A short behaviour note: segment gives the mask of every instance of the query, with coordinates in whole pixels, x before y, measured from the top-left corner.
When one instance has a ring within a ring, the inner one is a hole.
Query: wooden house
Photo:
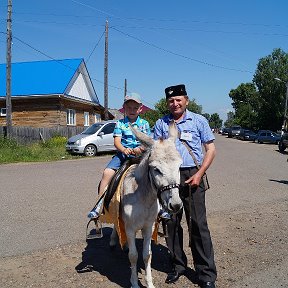
[[[13,63],[11,69],[12,73],[11,78],[12,122],[13,126],[44,127],[71,126],[89,126],[104,119],[104,107],[100,105],[97,95],[94,88],[85,63],[83,59],[66,59],[64,60],[56,60],[29,62]],[[0,64],[0,126],[6,126],[6,64]],[[113,119],[113,115],[108,113],[110,119]]]

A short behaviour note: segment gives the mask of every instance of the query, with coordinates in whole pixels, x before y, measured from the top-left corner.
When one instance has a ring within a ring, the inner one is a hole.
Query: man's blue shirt
[[[150,127],[148,121],[147,121],[143,119],[138,116],[135,122],[133,123],[130,122],[127,116],[125,118],[117,121],[114,129],[113,136],[117,136],[121,137],[121,144],[126,148],[135,148],[139,146],[140,146],[140,142],[138,141],[130,128],[128,124],[130,123],[131,125],[147,135],[150,135]]]
[[[214,136],[207,120],[204,116],[186,110],[183,118],[179,122],[175,122],[180,136],[182,132],[192,134],[188,138],[192,141],[186,141],[192,150],[197,160],[199,165],[201,165],[203,161],[204,156],[202,148],[202,144],[211,141],[215,140]],[[172,113],[156,121],[154,128],[154,139],[156,140],[160,138],[167,139],[169,136],[169,124],[173,119]],[[188,150],[178,138],[176,141],[176,147],[180,154],[182,158],[183,162],[181,167],[195,167],[196,165],[193,160],[192,156],[189,154]]]

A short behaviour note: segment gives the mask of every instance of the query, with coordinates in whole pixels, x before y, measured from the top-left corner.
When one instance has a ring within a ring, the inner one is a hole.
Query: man
[[[215,282],[217,275],[214,259],[213,247],[207,222],[205,200],[205,190],[202,177],[211,164],[215,156],[215,146],[213,142],[215,138],[206,119],[201,115],[190,112],[187,108],[189,103],[189,99],[186,92],[185,85],[176,85],[165,89],[167,103],[170,113],[157,121],[155,125],[154,135],[154,139],[164,138],[168,138],[168,127],[170,122],[174,120],[179,132],[179,138],[176,142],[177,149],[182,157],[183,162],[180,169],[180,177],[181,185],[179,190],[180,196],[183,202],[187,223],[190,231],[190,245],[193,258],[194,267],[198,277],[198,283],[201,288],[215,288]],[[173,271],[167,275],[165,283],[175,283],[185,272],[187,268],[187,258],[183,249],[183,230],[181,224],[183,209],[181,212],[172,216],[171,220],[167,221],[168,238],[166,240],[170,255]],[[202,148],[203,144],[205,151],[205,155],[203,155]],[[199,163],[200,168],[196,169]],[[192,150],[193,156],[190,155]]]

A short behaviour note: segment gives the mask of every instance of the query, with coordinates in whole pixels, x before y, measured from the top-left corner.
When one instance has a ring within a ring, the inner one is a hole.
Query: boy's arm
[[[133,154],[133,149],[131,148],[125,148],[121,143],[121,137],[119,136],[114,136],[114,145],[118,151],[122,152],[123,154],[128,155]]]

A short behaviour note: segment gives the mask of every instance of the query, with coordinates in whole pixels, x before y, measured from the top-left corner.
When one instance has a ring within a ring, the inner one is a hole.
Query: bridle
[[[161,198],[161,195],[164,191],[169,190],[175,188],[179,188],[180,186],[180,184],[179,184],[173,183],[175,184],[170,184],[157,189],[157,195],[158,199]],[[153,181],[154,186],[156,186],[154,182]]]
[[[157,197],[160,203],[163,207],[165,207],[167,206],[166,203],[164,203],[161,197],[161,194],[166,191],[175,188],[179,188],[181,184],[173,183],[165,186],[159,187],[156,186],[153,174],[150,171],[150,166],[148,169],[148,172],[150,180],[154,187],[157,192]]]

